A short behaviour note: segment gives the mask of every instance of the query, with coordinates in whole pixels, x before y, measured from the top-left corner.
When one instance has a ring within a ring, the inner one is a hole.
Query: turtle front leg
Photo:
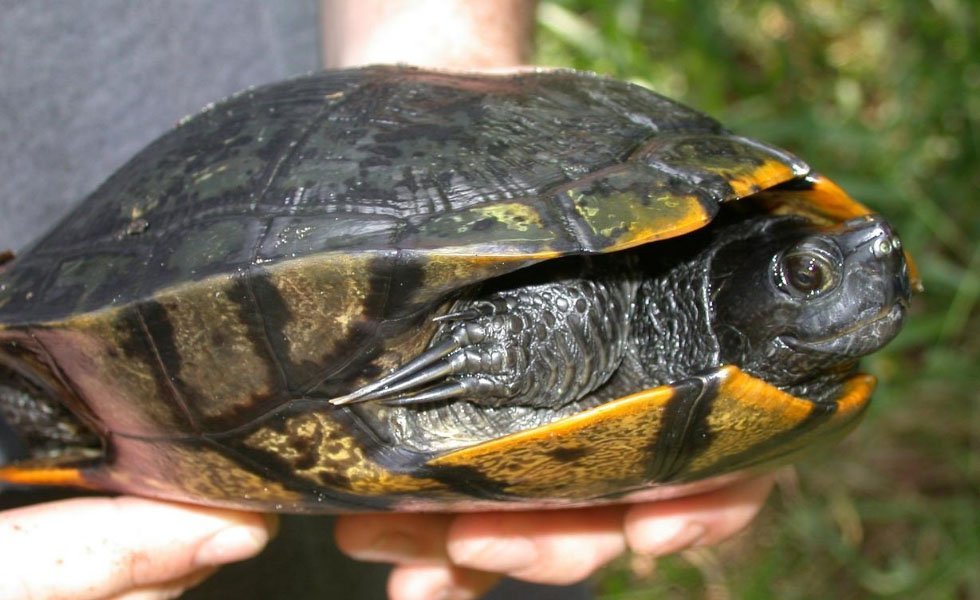
[[[428,350],[384,377],[332,402],[337,405],[375,400],[390,405],[416,404],[451,399],[459,399],[489,406],[515,405],[558,407],[583,397],[608,380],[619,365],[625,352],[638,283],[626,272],[596,276],[568,278],[549,283],[524,286],[494,293],[484,298],[461,302],[453,313],[437,318],[445,324],[433,339]]]

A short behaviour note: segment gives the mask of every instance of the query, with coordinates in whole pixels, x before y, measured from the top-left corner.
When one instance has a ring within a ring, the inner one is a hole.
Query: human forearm
[[[376,63],[401,63],[442,68],[481,69],[518,66],[527,63],[530,58],[534,3],[530,0],[321,0],[323,66],[333,68]]]

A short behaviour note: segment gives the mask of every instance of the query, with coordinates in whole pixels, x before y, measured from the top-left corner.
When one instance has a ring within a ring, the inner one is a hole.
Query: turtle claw
[[[456,371],[453,362],[443,360],[426,369],[413,374],[407,373],[408,377],[358,398],[357,401],[379,400],[385,403],[392,396],[396,396],[401,393],[423,385],[446,377]]]
[[[381,403],[388,406],[405,406],[428,403],[455,398],[463,395],[467,392],[467,388],[462,382],[454,382],[427,389],[415,394],[379,400]]]
[[[486,333],[482,325],[469,323],[455,326],[448,337],[440,341],[418,356],[381,378],[346,395],[330,399],[330,403],[336,406],[340,406],[369,401],[387,401],[401,393],[467,370],[468,366],[467,362],[473,358],[466,353],[457,351],[481,342],[486,338]],[[494,303],[486,302],[473,309],[483,314],[487,311],[495,311],[501,308]],[[464,316],[468,314],[468,309],[455,314]]]
[[[460,341],[456,337],[451,337],[441,343],[429,349],[417,357],[385,376],[356,390],[352,393],[329,400],[334,406],[340,406],[380,399],[447,375],[451,373],[452,365],[451,361],[442,361],[433,367],[425,369],[461,347]]]

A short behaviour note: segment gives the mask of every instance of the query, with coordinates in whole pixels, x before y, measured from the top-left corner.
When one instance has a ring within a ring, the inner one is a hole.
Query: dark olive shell
[[[107,457],[96,465],[23,464],[0,472],[0,480],[69,483],[226,505],[293,510],[329,510],[353,507],[472,508],[485,501],[579,502],[629,491],[657,481],[642,451],[626,462],[623,453],[662,428],[673,388],[656,388],[532,431],[441,456],[405,456],[396,448],[384,448],[343,409],[316,399],[341,395],[422,351],[434,329],[431,318],[452,291],[557,256],[616,251],[684,234],[708,224],[722,204],[782,185],[767,196],[771,210],[802,213],[815,219],[842,220],[867,211],[787,152],[727,132],[715,120],[637,86],[568,70],[502,76],[449,74],[398,67],[374,67],[317,74],[240,93],[187,119],[132,159],[47,235],[10,264],[0,279],[0,352],[4,364],[31,373],[106,440]],[[718,431],[726,431],[681,480],[719,473],[785,453],[808,437],[796,430],[811,407],[731,367],[717,374]],[[859,413],[872,384],[863,378],[845,385],[844,408],[826,427],[837,433]],[[734,435],[753,411],[765,418],[750,432]]]

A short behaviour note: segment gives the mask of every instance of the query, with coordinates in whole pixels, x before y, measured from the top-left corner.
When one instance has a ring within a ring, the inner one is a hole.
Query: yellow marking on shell
[[[861,413],[866,407],[872,393],[876,386],[876,380],[873,376],[865,374],[858,374],[848,379],[845,383],[841,397],[837,401],[838,407],[833,419],[841,420],[848,419]]]
[[[472,212],[485,218],[491,218],[502,224],[508,229],[523,232],[528,231],[529,226],[542,227],[541,218],[537,211],[526,204],[516,203],[501,203],[475,207]]]
[[[562,193],[571,203],[582,229],[593,233],[590,243],[600,252],[613,252],[664,239],[682,235],[703,226],[710,221],[711,216],[697,196],[678,193],[665,181],[651,180],[645,169],[621,165],[598,173],[584,179]]]
[[[255,397],[273,397],[281,384],[274,364],[270,364],[264,353],[257,352],[256,347],[262,348],[262,341],[254,339],[248,324],[242,321],[240,307],[226,294],[233,281],[211,278],[183,288],[170,290],[158,296],[156,301],[164,308],[172,326],[174,345],[180,359],[179,377],[185,389],[194,390],[195,410],[206,417],[217,418],[240,409],[251,409]],[[179,374],[169,373],[173,378]]]
[[[663,422],[663,409],[675,393],[671,386],[661,386],[618,399],[553,423],[443,455],[428,462],[433,467],[468,467],[501,484],[505,492],[532,498],[556,496],[568,499],[585,499],[656,484],[648,476],[651,442],[659,435]],[[865,375],[855,376],[846,382],[836,413],[825,422],[769,449],[753,453],[755,447],[792,430],[809,416],[813,407],[812,403],[786,393],[729,365],[720,370],[721,385],[707,420],[713,435],[709,446],[682,471],[672,476],[680,481],[782,459],[816,442],[838,438],[856,423],[874,386],[873,378]],[[735,457],[738,463],[724,462]],[[723,462],[724,469],[713,468]]]
[[[735,194],[735,198],[742,198],[795,178],[797,174],[793,170],[792,166],[782,161],[772,160],[765,160],[761,165],[746,173],[743,168],[732,168],[705,166],[706,170],[717,173],[725,178]]]
[[[480,250],[479,246],[468,246],[466,247],[450,247],[432,250],[426,254],[433,256],[442,256],[446,257],[453,256],[465,257],[471,264],[485,264],[501,262],[510,263],[532,262],[560,257],[564,254],[560,251],[550,250],[531,252],[523,252],[516,250],[512,253],[502,253],[499,248],[487,248],[486,252],[473,253]]]
[[[194,185],[198,185],[206,181],[216,174],[220,174],[228,169],[228,164],[220,164],[215,168],[209,167],[194,174],[192,178]]]
[[[699,200],[693,196],[683,196],[664,194],[651,199],[651,208],[635,202],[629,203],[632,219],[627,225],[627,231],[616,239],[613,244],[604,249],[605,252],[615,252],[660,240],[680,236],[702,227],[712,219]]]
[[[633,394],[576,414],[551,424],[507,436],[432,459],[429,464],[435,467],[464,467],[478,470],[482,474],[504,484],[506,492],[527,497],[543,497],[588,498],[620,491],[646,483],[647,453],[637,450],[655,438],[661,426],[663,408],[674,395],[674,390],[667,385]],[[573,460],[558,459],[562,454],[579,456]]]
[[[500,253],[503,248],[514,247],[517,254],[522,246],[546,247],[556,239],[556,231],[545,225],[540,214],[533,207],[521,202],[511,201],[484,204],[463,209],[454,212],[433,214],[419,224],[413,238],[415,247],[424,251],[463,254],[476,254],[485,248],[494,253]]]
[[[458,289],[470,284],[506,274],[520,268],[542,261],[558,257],[559,253],[554,251],[522,254],[492,254],[480,252],[472,248],[467,248],[465,252],[457,254],[449,252],[437,252],[427,253],[421,263],[425,273],[424,285],[416,293],[416,301],[437,301],[443,299],[448,291]]]
[[[140,197],[138,196],[128,199],[120,204],[120,210],[122,215],[128,215],[128,220],[134,221],[142,218],[155,209],[159,205],[160,199],[154,196]]]
[[[707,422],[713,437],[711,445],[698,457],[689,464],[689,471],[701,470],[717,461],[743,452],[800,424],[812,411],[812,403],[786,393],[759,379],[750,376],[733,367],[726,367],[723,382],[714,401]]]
[[[339,492],[375,496],[403,493],[426,492],[435,493],[445,489],[444,485],[435,481],[392,472],[373,462],[354,438],[347,433],[331,416],[330,412],[336,410],[331,407],[321,411],[310,411],[288,417],[282,427],[257,429],[245,438],[244,442],[247,447],[273,454],[287,463],[291,474],[309,482],[312,487],[332,488]]]
[[[133,344],[133,339],[141,334],[120,326],[127,311],[133,311],[130,306],[74,315],[65,320],[45,323],[45,327],[33,329],[33,334],[44,346],[79,397],[84,399],[91,414],[97,415],[110,431],[141,435],[154,435],[186,432],[186,427],[173,404],[160,396],[156,374],[159,370],[158,363],[142,361],[119,350]]]
[[[370,293],[372,264],[378,255],[372,254],[331,253],[322,257],[295,261],[273,266],[269,270],[269,280],[275,287],[290,316],[282,332],[289,341],[289,360],[295,365],[310,365],[315,367],[305,376],[316,377],[315,365],[323,365],[325,355],[331,355],[338,361],[347,359],[348,355],[337,356],[335,345],[351,337],[351,330],[363,322],[366,299]],[[424,349],[433,331],[411,326],[403,330],[390,332],[384,344],[384,352],[372,361],[375,366],[387,368],[402,364]],[[473,271],[472,267],[458,261],[449,265],[439,260],[420,261],[427,274],[426,284],[419,289],[411,290],[411,301],[420,305],[441,299],[449,289],[455,289],[461,283],[451,280],[453,273],[438,272],[437,267],[455,268],[459,276],[467,275],[466,271]],[[331,364],[321,367],[320,371],[337,366]]]
[[[497,264],[525,263],[529,265],[534,263],[559,257],[566,253],[552,250],[533,252],[522,252],[516,249],[513,253],[501,253],[499,246],[484,248],[480,246],[448,247],[428,251],[427,255],[431,257],[454,257],[462,259],[465,263],[472,266],[491,267]],[[517,268],[525,265],[518,265]]]
[[[759,195],[759,199],[773,214],[794,214],[804,216],[815,222],[828,224],[840,222],[870,214],[872,211],[852,198],[839,186],[825,177],[812,173],[807,178],[810,183],[810,189],[796,190],[769,190]]]
[[[27,464],[10,466],[0,468],[0,482],[16,485],[39,486],[51,486],[74,487],[92,489],[97,489],[86,478],[82,470],[75,468],[64,468],[45,466],[32,467]]]
[[[300,501],[303,495],[247,469],[240,464],[216,451],[201,445],[188,445],[177,442],[157,442],[115,437],[116,456],[100,479],[104,480],[103,488],[124,492],[204,503],[247,507],[256,502],[267,505]]]
[[[199,449],[188,449],[187,460],[175,461],[176,466],[172,481],[178,482],[189,494],[192,498],[220,499],[226,502],[235,502],[243,500],[265,503],[274,502],[283,503],[302,499],[302,495],[286,488],[280,483],[267,479],[245,469],[240,465],[214,451]]]
[[[834,182],[823,176],[815,174],[809,177],[812,188],[805,196],[812,206],[822,214],[836,221],[844,221],[869,214],[873,211],[855,200]]]
[[[817,407],[811,402],[787,393],[734,367],[725,367],[723,380],[706,421],[713,437],[711,444],[688,464],[684,472],[678,475],[682,479],[729,470],[728,459],[741,455],[747,457],[748,464],[735,465],[740,468],[754,464],[788,460],[802,450],[812,447],[817,443],[836,440],[853,427],[866,406],[875,385],[874,378],[863,374],[853,376],[845,382],[835,413],[823,423],[786,438],[771,448],[754,453],[753,448],[765,444],[774,438],[786,435],[805,421]]]
[[[294,364],[320,364],[325,353],[330,353],[332,342],[345,339],[364,307],[364,299],[368,293],[370,265],[375,256],[371,253],[356,254],[342,253],[331,253],[326,256],[286,262],[268,267],[269,280],[276,289],[290,316],[282,332],[289,341],[289,360]]]

